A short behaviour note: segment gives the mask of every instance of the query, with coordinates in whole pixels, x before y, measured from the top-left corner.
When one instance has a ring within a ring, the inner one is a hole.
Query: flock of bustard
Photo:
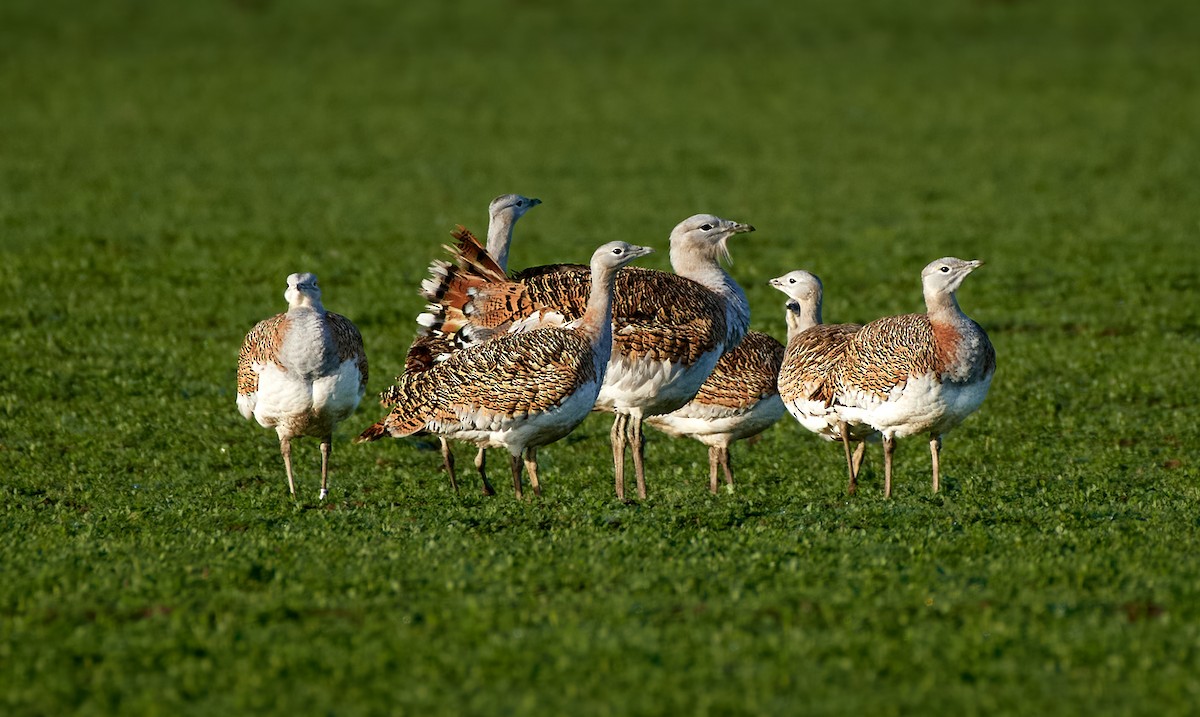
[[[709,446],[710,490],[717,493],[720,473],[731,487],[730,443],[760,434],[788,411],[808,431],[842,444],[853,494],[867,441],[883,441],[886,496],[890,496],[895,439],[924,434],[930,441],[933,491],[938,491],[941,437],[981,406],[995,370],[995,352],[984,330],[961,311],[954,294],[965,277],[982,263],[947,257],[928,263],[921,275],[927,313],[885,317],[864,325],[821,323],[822,285],[815,275],[797,269],[769,282],[786,295],[787,345],[749,328],[749,304],[742,289],[722,266],[729,238],[754,227],[702,213],[679,222],[669,237],[672,273],[625,266],[653,250],[615,240],[598,247],[588,265],[560,264],[506,271],[514,224],[541,200],[506,194],[492,201],[486,247],[460,226],[450,261],[434,261],[420,291],[429,303],[400,377],[380,397],[389,414],[362,432],[355,442],[431,433],[440,438],[444,467],[458,490],[450,439],[477,445],[475,463],[485,494],[495,493],[486,475],[485,448],[507,449],[516,496],[522,497],[522,468],[540,496],[537,450],[569,434],[593,409],[615,413],[611,436],[617,499],[625,500],[625,452],[631,452],[638,499],[646,498],[643,422],[674,436],[691,437]],[[287,278],[288,311],[258,323],[245,338],[239,357],[237,405],[243,415],[277,431],[291,494],[295,495],[290,440],[304,435],[321,439],[321,499],[326,499],[333,428],[353,413],[366,389],[368,369],[361,335],[351,321],[324,308],[315,275],[299,272]]]

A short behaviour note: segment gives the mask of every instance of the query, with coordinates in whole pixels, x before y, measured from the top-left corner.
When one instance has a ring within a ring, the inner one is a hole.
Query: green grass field
[[[1191,2],[986,1],[661,3],[504,1],[425,4],[249,0],[173,3],[14,0],[0,7],[0,714],[119,714],[1013,714],[1193,714],[1200,701],[1200,515],[1197,355],[1200,344],[1200,14]],[[496,459],[497,497],[451,492],[431,441],[351,445],[348,439],[383,413],[371,398],[399,371],[422,304],[415,288],[456,222],[484,230],[488,200],[509,191],[545,200],[518,225],[511,265],[583,260],[614,237],[660,248],[644,265],[667,269],[666,238],[676,221],[701,210],[756,224],[758,232],[734,239],[732,272],[749,293],[755,328],[783,337],[782,298],[765,281],[796,267],[825,279],[827,321],[858,321],[921,309],[919,269],[943,254],[986,260],[958,296],[995,341],[1000,369],[981,412],[945,439],[943,493],[930,495],[925,442],[901,443],[895,499],[885,502],[877,447],[858,496],[846,497],[840,452],[786,419],[754,446],[736,445],[737,492],[709,495],[704,446],[651,434],[648,501],[627,506],[613,499],[605,415],[541,452],[545,497],[518,504]],[[295,270],[319,274],[327,306],[359,324],[372,362],[368,398],[336,437],[330,501],[317,505],[317,443],[296,444],[300,501],[289,500],[275,434],[242,420],[234,407],[236,351],[252,323],[284,308],[284,277]]]

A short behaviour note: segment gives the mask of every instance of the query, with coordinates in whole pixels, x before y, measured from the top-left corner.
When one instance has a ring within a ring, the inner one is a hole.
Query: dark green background
[[[1200,13],[1192,2],[546,2],[348,3],[254,0],[163,3],[11,0],[0,5],[0,705],[5,714],[467,714],[1190,714],[1200,702],[1200,492],[1197,488],[1197,235],[1200,231]],[[858,321],[920,309],[919,269],[942,254],[987,261],[960,290],[960,304],[992,334],[1000,368],[984,408],[945,440],[945,492],[931,497],[924,441],[901,444],[895,499],[883,501],[874,450],[860,495],[845,497],[840,453],[786,419],[755,446],[735,445],[738,490],[710,497],[702,445],[651,436],[648,502],[626,506],[613,500],[605,416],[541,452],[546,497],[528,502],[451,493],[428,441],[350,446],[348,438],[382,414],[372,399],[400,369],[421,303],[415,289],[455,222],[483,231],[489,199],[517,191],[546,201],[519,224],[511,265],[585,260],[597,244],[617,238],[658,247],[646,265],[667,269],[666,238],[675,222],[701,210],[756,224],[758,231],[732,241],[733,273],[750,294],[754,327],[783,337],[782,299],[765,281],[800,267],[825,279],[827,321]],[[316,505],[317,445],[297,444],[300,502],[289,501],[274,434],[243,421],[233,408],[236,349],[252,323],[282,309],[286,274],[316,271],[328,306],[358,322],[372,361],[369,396],[335,441],[331,501]]]

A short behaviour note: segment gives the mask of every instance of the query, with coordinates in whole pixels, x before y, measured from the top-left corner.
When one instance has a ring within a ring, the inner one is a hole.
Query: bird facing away
[[[500,336],[489,342],[461,349],[425,371],[404,374],[397,385],[395,406],[387,417],[363,431],[357,441],[371,441],[387,435],[401,437],[426,432],[475,443],[481,447],[504,447],[510,452],[514,489],[519,500],[522,496],[521,473],[523,456],[535,494],[541,495],[536,450],[570,433],[590,412],[601,389],[613,344],[612,296],[618,268],[653,250],[617,241],[602,245],[592,256],[590,267],[592,279],[585,310],[579,319],[568,326],[553,326]]]
[[[516,194],[504,194],[493,199],[489,206],[489,219],[486,250],[502,271],[506,271],[508,254],[516,222],[529,210],[543,202],[539,199]],[[440,337],[427,333],[421,333],[415,339],[406,356],[405,371],[410,372],[428,369],[436,360],[442,360],[459,347]],[[444,468],[448,474],[453,491],[458,491],[454,458],[448,440],[445,436],[438,436]],[[493,496],[494,490],[487,478],[484,449],[479,448],[474,464],[481,479],[483,494]],[[431,264],[430,271],[434,279],[425,280],[422,284],[422,294],[428,299],[434,299],[426,293],[435,283],[436,278],[452,267],[446,262],[439,260]],[[381,404],[387,407],[395,404],[391,394],[395,387],[381,394]],[[460,227],[455,234],[469,232]]]
[[[785,412],[776,381],[784,355],[784,347],[770,335],[751,330],[736,347],[722,355],[694,398],[683,407],[671,413],[646,417],[646,422],[669,435],[690,437],[709,447],[709,489],[715,495],[718,491],[718,464],[723,470],[726,484],[732,489],[734,482],[729,449],[733,442],[760,434],[776,422]]]
[[[699,213],[676,225],[670,236],[672,273],[632,267],[618,274],[614,298],[614,349],[595,408],[616,413],[611,435],[617,498],[624,500],[624,456],[626,443],[632,446],[639,498],[645,498],[643,417],[675,411],[692,399],[723,353],[737,345],[748,330],[749,306],[742,288],[723,270],[720,260],[729,256],[726,241],[733,235],[755,230],[752,226]],[[430,294],[439,297],[418,320],[430,333],[465,343],[478,343],[507,332],[575,321],[583,314],[589,290],[589,273],[585,266],[562,264],[534,267],[508,277],[480,259],[479,245],[460,239],[454,268]]]
[[[847,422],[867,425],[882,434],[885,460],[885,496],[890,496],[895,439],[924,433],[930,437],[933,492],[939,490],[939,461],[943,435],[955,427],[978,408],[986,397],[997,364],[994,349],[984,330],[960,310],[955,293],[966,276],[983,263],[946,257],[927,264],[921,275],[927,313],[886,317],[870,322],[852,336],[838,372],[836,401],[842,406],[839,410]]]
[[[849,479],[848,492],[853,494],[857,487],[857,475],[865,450],[865,440],[875,433],[871,428],[860,425],[848,425],[842,418],[834,401],[834,387],[836,372],[851,338],[862,326],[857,324],[822,324],[823,285],[818,277],[806,271],[796,270],[770,280],[770,285],[786,294],[785,313],[788,329],[788,342],[779,375],[779,390],[786,408],[803,427],[827,440],[839,440],[843,443]],[[850,443],[859,443],[851,456]]]
[[[350,319],[324,309],[316,275],[309,273],[295,273],[288,276],[285,297],[289,305],[288,311],[258,322],[246,336],[239,354],[237,407],[246,419],[254,418],[264,427],[275,428],[278,435],[291,495],[295,496],[290,440],[306,435],[319,438],[322,460],[320,500],[327,498],[328,468],[332,435],[336,425],[353,413],[365,391],[368,375],[368,365],[361,335]]]

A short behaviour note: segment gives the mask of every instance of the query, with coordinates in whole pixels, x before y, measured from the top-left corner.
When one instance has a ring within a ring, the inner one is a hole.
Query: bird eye
[[[624,251],[620,248],[614,248],[612,251],[614,255],[620,256],[623,252]]]
[[[789,283],[794,284],[796,283],[796,281],[793,277],[792,279],[789,279]]]
[[[703,231],[710,231],[713,227],[713,225],[709,224],[704,224],[699,228]]]
[[[943,273],[947,273],[951,270],[948,266],[944,265],[940,267],[940,271]]]

